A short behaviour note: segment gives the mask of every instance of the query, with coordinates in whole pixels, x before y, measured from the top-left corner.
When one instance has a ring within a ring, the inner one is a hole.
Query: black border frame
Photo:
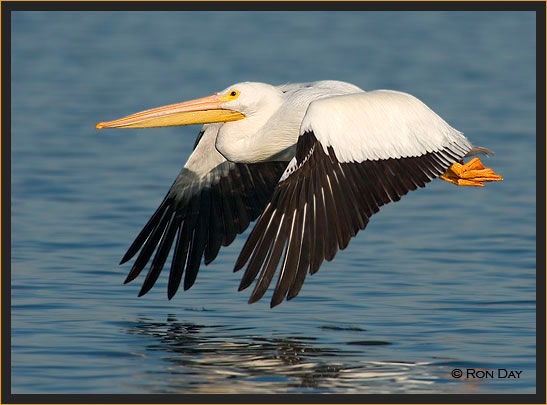
[[[545,157],[546,147],[546,84],[545,80],[546,64],[546,48],[545,35],[546,3],[542,1],[474,2],[436,1],[350,2],[346,1],[308,2],[287,2],[281,1],[249,2],[241,1],[231,2],[213,1],[209,2],[151,1],[128,2],[116,1],[2,1],[1,6],[1,119],[1,190],[2,194],[1,217],[2,254],[1,259],[1,330],[2,334],[1,347],[1,403],[26,404],[47,404],[130,403],[137,404],[160,403],[168,404],[181,403],[269,403],[352,403],[533,403],[546,404],[545,385],[546,374],[545,365],[545,319],[546,219],[545,215],[546,199]],[[135,11],[170,10],[189,11],[193,10],[242,11],[261,10],[304,11],[308,10],[321,11],[339,10],[396,11],[536,11],[536,160],[543,165],[537,173],[536,194],[536,251],[536,288],[542,301],[536,307],[536,326],[536,394],[396,394],[390,395],[368,394],[213,394],[152,394],[148,395],[120,394],[11,394],[11,171],[11,11],[58,11],[62,10],[79,11]]]

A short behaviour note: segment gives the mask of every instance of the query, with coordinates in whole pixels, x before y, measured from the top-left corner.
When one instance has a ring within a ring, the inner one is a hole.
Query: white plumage
[[[323,147],[333,146],[338,159],[345,162],[419,156],[425,153],[438,151],[452,145],[459,147],[466,153],[471,149],[471,145],[461,132],[455,130],[417,98],[405,93],[386,90],[377,91],[325,98],[311,103],[303,119],[300,133],[313,132]]]
[[[139,295],[145,293],[154,285],[175,242],[168,286],[169,299],[174,295],[184,274],[184,289],[191,288],[203,259],[206,265],[215,259],[221,246],[226,246],[254,220],[259,217],[236,262],[235,271],[247,265],[239,289],[246,288],[259,276],[249,302],[254,302],[262,297],[281,262],[279,276],[272,298],[271,306],[298,295],[307,273],[316,273],[323,260],[332,260],[338,249],[344,249],[355,234],[366,227],[370,217],[384,204],[390,202],[438,177],[460,185],[482,185],[482,181],[501,180],[489,169],[468,171],[465,178],[451,171],[462,158],[477,153],[488,153],[488,149],[473,147],[460,131],[453,128],[418,99],[406,93],[388,90],[366,92],[352,84],[334,80],[276,86],[249,82],[235,84],[209,97],[152,109],[116,120],[97,124],[97,128],[148,127],[205,123],[199,135],[193,152],[160,206],[129,248],[121,263],[139,253],[125,282],[133,280],[155,254]]]

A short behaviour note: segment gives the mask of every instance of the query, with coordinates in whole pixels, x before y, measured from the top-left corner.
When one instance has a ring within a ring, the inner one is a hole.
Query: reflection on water
[[[168,376],[167,392],[201,393],[312,392],[393,392],[394,387],[405,392],[419,390],[421,386],[431,384],[440,377],[433,375],[433,370],[438,371],[438,367],[428,370],[429,363],[361,361],[362,351],[334,349],[318,345],[315,337],[289,336],[279,336],[268,338],[262,336],[245,334],[245,329],[225,325],[207,326],[178,321],[174,316],[169,316],[166,322],[156,322],[142,318],[124,331],[129,334],[151,336],[155,338],[153,343],[146,346],[146,352],[134,354],[145,356],[150,352],[164,352],[161,358],[169,364],[165,372]],[[360,341],[356,344],[373,346],[388,342]]]

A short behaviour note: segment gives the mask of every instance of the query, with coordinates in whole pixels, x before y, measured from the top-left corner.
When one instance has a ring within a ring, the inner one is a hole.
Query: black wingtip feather
[[[240,287],[240,291],[248,287],[255,278],[258,273],[271,249],[275,239],[274,237],[279,225],[281,218],[278,211],[269,211],[272,205],[268,205],[252,231],[245,244],[240,257],[246,256],[252,252],[248,265],[241,280]],[[288,188],[282,188],[272,197],[272,203],[277,199],[283,199]],[[248,248],[248,251],[244,255],[243,250]],[[256,235],[256,239],[250,237],[254,234]],[[248,261],[246,258],[243,264]]]
[[[288,236],[288,232],[292,218],[288,218],[282,217],[276,235],[262,271],[251,295],[258,300],[263,296],[270,284],[284,250]],[[289,203],[294,205],[294,197],[295,189],[291,189],[287,196]]]
[[[201,192],[200,205],[200,212],[192,239],[192,243],[190,248],[189,255],[184,281],[184,291],[188,290],[194,283],[196,279],[207,242],[209,222],[211,201],[210,197],[211,197],[209,190],[205,189]]]
[[[138,275],[140,271],[134,266],[133,265],[124,281],[124,284],[126,284],[134,280]]]
[[[266,234],[262,238],[259,242],[251,257],[248,265],[243,275],[239,286],[238,291],[245,289],[253,282],[260,269],[261,268],[266,257],[269,253],[271,249],[273,241],[270,235]],[[271,232],[273,232],[274,227],[278,222],[277,220],[276,223],[272,223]]]
[[[303,216],[303,210],[304,202],[302,198],[300,190],[295,187],[289,206],[289,218],[288,237],[284,260],[283,261],[277,284],[271,299],[271,307],[275,306],[280,304],[286,296],[289,288],[296,274],[301,244],[301,228]]]
[[[119,265],[121,265],[125,263],[130,260],[133,256],[135,254],[131,255],[127,254],[130,252],[126,252],[126,253],[121,260],[120,259]]]
[[[153,284],[154,283],[144,283],[141,287],[141,288],[138,294],[138,297],[140,297],[144,295],[152,288]],[[156,272],[156,268],[155,270],[154,267],[151,267],[150,270]]]
[[[204,264],[207,265],[211,263],[218,255],[222,243],[223,227],[222,210],[220,206],[220,197],[216,189],[212,188],[211,190],[210,203],[211,203],[209,219],[208,239],[205,247],[204,258]]]
[[[176,212],[173,212],[168,224],[159,244],[157,251],[142,286],[141,291],[139,296],[146,294],[155,284],[162,270],[172,245],[179,223],[176,216]]]
[[[262,236],[260,230],[258,229],[265,228],[264,221],[261,221],[262,217],[257,223],[249,235],[240,252],[234,266],[233,272],[236,272],[243,268],[248,261],[257,244],[260,240]]]
[[[162,202],[139,233],[124,255],[120,262],[120,265],[126,262],[132,258],[141,248],[146,241],[157,226],[161,220],[166,210],[170,207],[171,200],[166,196]]]
[[[171,299],[178,290],[184,269],[187,256],[189,240],[191,230],[189,230],[188,221],[184,220],[179,226],[175,248],[170,270],[168,284],[168,298]]]

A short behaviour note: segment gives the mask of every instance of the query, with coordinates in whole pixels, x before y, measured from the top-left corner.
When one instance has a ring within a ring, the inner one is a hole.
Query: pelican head
[[[263,109],[264,100],[271,104],[271,97],[280,93],[275,87],[264,83],[243,82],[230,86],[223,90],[210,96],[142,111],[116,120],[105,122],[100,122],[96,125],[96,129],[109,128],[141,128],[173,126],[237,121],[252,115]]]

